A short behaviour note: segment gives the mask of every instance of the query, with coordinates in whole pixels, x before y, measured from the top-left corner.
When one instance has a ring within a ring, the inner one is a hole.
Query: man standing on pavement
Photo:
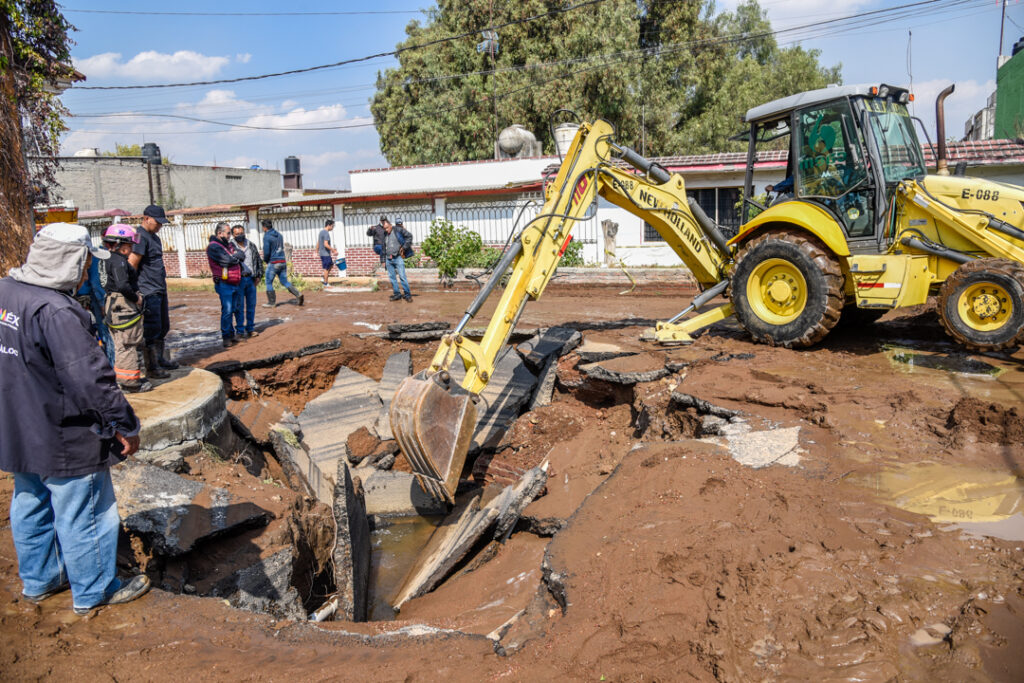
[[[232,231],[235,247],[244,254],[244,266],[242,276],[234,306],[235,330],[245,338],[250,338],[258,334],[254,329],[254,322],[257,291],[257,285],[262,278],[264,273],[263,264],[255,244],[246,239],[244,225],[234,225]],[[250,274],[244,273],[247,268]]]
[[[396,301],[404,298],[408,302],[412,301],[404,264],[404,258],[411,250],[413,239],[411,233],[405,229],[400,218],[394,227],[385,218],[383,223],[386,235],[384,249],[386,269],[393,288],[393,293],[389,300]],[[400,293],[399,282],[405,294]]]
[[[326,219],[325,226],[320,232],[318,238],[318,254],[320,257],[323,270],[322,282],[324,287],[327,287],[329,283],[329,274],[333,266],[338,253],[331,243],[331,233],[334,228],[334,219]]]
[[[210,236],[206,253],[216,291],[219,297],[221,306],[220,327],[223,346],[227,348],[237,343],[233,321],[233,313],[244,268],[244,253],[237,249],[230,237],[230,226],[224,221],[216,223],[215,234]]]
[[[143,298],[143,351],[147,377],[161,379],[169,377],[168,369],[176,369],[179,365],[165,356],[164,340],[170,328],[166,279],[161,240],[158,235],[160,228],[169,222],[162,207],[157,205],[149,205],[143,211],[142,229],[138,231],[139,241],[133,247],[133,252],[129,257],[129,263],[138,272],[138,285]]]
[[[116,556],[120,522],[109,468],[138,450],[140,423],[116,384],[114,371],[89,331],[88,314],[70,297],[86,278],[91,258],[108,259],[109,251],[92,246],[88,231],[80,225],[60,223],[46,226],[36,236],[24,265],[0,281],[0,393],[7,398],[0,402],[0,469],[13,473],[14,487],[9,520],[18,560],[23,599],[36,604],[70,587],[74,612],[85,615],[98,606],[127,602],[147,593],[150,583],[144,574],[123,582],[116,574]]]
[[[272,308],[276,306],[276,294],[273,287],[273,282],[276,277],[284,288],[288,290],[295,298],[299,306],[304,305],[304,297],[287,279],[287,265],[283,238],[279,232],[274,229],[270,219],[264,219],[261,224],[264,231],[263,250],[263,260],[267,263],[266,274],[266,288],[268,302],[263,306]]]

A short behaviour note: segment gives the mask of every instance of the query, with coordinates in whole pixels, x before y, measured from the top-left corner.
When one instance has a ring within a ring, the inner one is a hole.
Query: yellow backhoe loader
[[[927,175],[923,153],[906,107],[911,93],[895,86],[838,86],[797,94],[752,109],[744,117],[750,128],[742,226],[730,240],[686,193],[683,179],[616,142],[613,125],[603,120],[581,125],[553,182],[547,187],[544,208],[516,237],[456,327],[444,337],[428,369],[402,382],[389,408],[392,430],[425,492],[452,502],[476,422],[475,398],[487,384],[497,359],[528,299],[540,298],[571,238],[574,223],[588,218],[598,196],[640,216],[657,231],[692,273],[703,292],[680,314],[655,326],[654,339],[666,343],[687,343],[692,332],[734,314],[756,341],[789,347],[806,347],[823,339],[844,314],[875,319],[890,309],[925,303],[929,294],[938,294],[939,319],[952,338],[974,350],[1010,349],[1024,340],[1024,189],[974,178],[947,175],[941,118],[944,90],[936,105],[939,122],[938,175]],[[787,176],[764,205],[754,201],[753,173],[759,150],[789,149]],[[481,341],[468,340],[463,331],[511,267],[511,274]],[[457,385],[449,372],[456,359],[465,367],[465,378]],[[721,294],[727,302],[683,320]]]

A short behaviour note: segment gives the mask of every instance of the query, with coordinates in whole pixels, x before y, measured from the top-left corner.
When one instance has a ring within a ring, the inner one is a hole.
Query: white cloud
[[[344,106],[340,104],[318,106],[313,109],[307,109],[303,107],[295,107],[283,113],[260,113],[250,117],[244,121],[243,125],[262,128],[300,129],[323,126],[328,127],[340,126],[353,127],[372,127],[373,121],[371,117],[357,117],[347,118],[347,112]],[[270,131],[247,131],[251,132],[266,132],[290,134],[294,135],[298,131],[292,130],[274,130]],[[230,132],[236,134],[247,132],[246,129],[234,129]]]
[[[996,82],[992,79],[980,82],[974,79],[955,81],[955,91],[944,101],[946,138],[961,139],[964,134],[964,125],[967,119],[985,106],[987,98],[996,88]],[[912,106],[912,111],[922,119],[933,142],[936,134],[934,113],[936,97],[942,89],[954,82],[950,79],[935,79],[914,83],[913,92],[915,96],[915,101]]]
[[[246,64],[251,60],[252,56],[250,53],[240,53],[235,55],[236,62]]]
[[[122,53],[104,53],[82,59],[73,59],[75,67],[89,78],[95,79],[116,78],[150,81],[165,81],[208,78],[217,74],[231,61],[228,57],[218,56],[209,56],[189,50],[184,50],[169,54],[150,51],[141,52],[127,61],[123,61]]]

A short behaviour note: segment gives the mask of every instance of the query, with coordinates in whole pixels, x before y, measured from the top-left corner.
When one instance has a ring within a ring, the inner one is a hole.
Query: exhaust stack
[[[949,175],[945,134],[944,109],[944,102],[947,97],[955,91],[955,84],[952,84],[939,93],[936,100],[936,131],[937,141],[936,162],[938,175]]]

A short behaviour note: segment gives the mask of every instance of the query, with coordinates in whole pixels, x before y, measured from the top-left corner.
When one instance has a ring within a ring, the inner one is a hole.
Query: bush
[[[583,242],[575,239],[572,239],[567,247],[559,263],[560,266],[569,267],[581,267],[585,265],[583,257]]]
[[[474,259],[480,258],[485,247],[479,234],[463,226],[456,226],[444,217],[438,217],[431,222],[429,234],[421,246],[421,252],[436,265],[440,279],[445,286],[451,285],[459,269],[473,264]]]

